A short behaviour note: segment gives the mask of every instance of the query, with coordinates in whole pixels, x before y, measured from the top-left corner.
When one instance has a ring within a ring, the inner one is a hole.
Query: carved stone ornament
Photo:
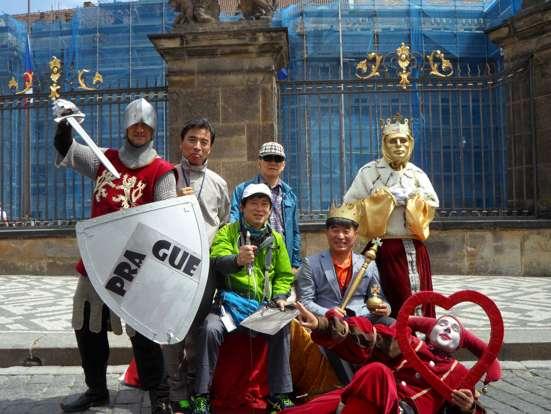
[[[270,19],[276,9],[276,5],[275,0],[239,0],[238,8],[241,12],[244,19],[251,20],[266,19]]]
[[[214,23],[219,21],[220,10],[220,6],[217,0],[170,0],[170,3],[176,12],[180,13],[175,20],[175,25],[195,23],[199,23],[203,24],[208,23]]]

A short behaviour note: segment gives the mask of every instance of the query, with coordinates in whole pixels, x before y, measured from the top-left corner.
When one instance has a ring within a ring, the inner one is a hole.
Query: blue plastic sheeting
[[[49,94],[50,59],[55,56],[62,60],[61,94],[79,90],[77,71],[87,69],[84,78],[87,85],[104,89],[155,86],[165,86],[165,64],[148,39],[147,34],[167,32],[176,14],[165,0],[132,2],[100,2],[99,6],[78,8],[35,20],[31,26],[31,43],[35,93]],[[82,180],[74,172],[56,169],[53,164],[55,156],[52,144],[54,127],[50,111],[42,109],[30,110],[29,124],[31,141],[31,216],[36,219],[72,219],[88,216],[90,183]],[[1,188],[0,201],[8,210],[10,219],[22,216],[22,142],[26,132],[25,111],[0,111],[4,119],[0,119],[1,138],[0,149],[2,175],[0,179]],[[6,84],[13,75],[18,81],[21,89],[23,81],[26,23],[5,15],[0,17],[0,62],[8,62],[0,64],[0,95],[12,95]],[[105,146],[119,146],[123,137],[118,116],[126,107],[123,103],[118,105],[91,106],[83,108],[88,115],[84,125],[88,132]],[[158,113],[157,148],[162,155],[166,149],[165,108],[160,106]],[[104,83],[100,86],[92,83],[96,71],[103,75]],[[2,182],[7,176],[10,183]]]
[[[272,25],[288,27],[290,47],[290,62],[288,68],[278,74],[280,79],[317,81],[341,79],[340,58],[342,54],[344,80],[355,78],[355,66],[370,50],[391,55],[402,41],[408,44],[417,60],[414,78],[424,56],[437,48],[453,61],[456,72],[466,76],[482,72],[489,66],[495,68],[500,66],[500,53],[483,32],[488,28],[499,24],[519,11],[522,0],[475,1],[471,0],[381,0],[341,1],[339,19],[339,2],[303,1],[294,0],[276,12]],[[103,89],[165,85],[165,64],[148,39],[146,34],[169,31],[175,15],[167,0],[141,0],[137,2],[99,2],[98,6],[75,9],[71,12],[37,20],[32,25],[31,42],[34,73],[34,87],[37,92],[49,93],[49,61],[54,55],[64,61],[63,91],[78,90],[77,69],[87,69],[86,79],[89,85],[96,70],[104,76]],[[342,197],[342,174],[348,183],[368,154],[371,159],[378,155],[376,119],[386,116],[393,107],[390,103],[383,112],[367,116],[361,101],[367,97],[346,97],[344,119],[346,147],[355,155],[343,173],[339,163],[341,104],[340,98],[328,96],[313,104],[319,112],[318,121],[312,118],[309,130],[320,132],[309,149],[320,156],[324,168],[308,177],[298,174],[297,187],[320,188],[312,197],[324,201],[315,206],[308,200],[312,208],[324,208],[326,200]],[[31,122],[32,146],[37,149],[33,154],[33,195],[33,215],[44,218],[67,218],[55,197],[57,190],[75,182],[73,174],[64,175],[61,181],[51,162],[53,155],[51,145],[44,137],[44,131],[53,129],[47,113],[43,113]],[[9,199],[11,216],[20,214],[17,195],[21,193],[21,138],[24,133],[25,121],[11,118],[10,122],[0,118],[0,131],[3,137],[0,147],[2,177],[10,177],[10,185],[2,184],[0,203]],[[15,75],[21,87],[24,67],[25,24],[9,16],[0,16],[0,95],[12,94],[7,87],[8,80]],[[420,109],[429,96],[421,96],[415,84],[408,91],[408,115],[414,118],[414,132],[418,140],[415,157],[425,163],[430,157],[430,145],[438,141],[438,137],[430,132],[436,127],[427,121],[427,113]],[[295,138],[303,136],[304,116],[311,116],[310,108],[305,114],[294,111],[312,104],[304,98],[294,102],[290,99],[283,100],[281,134],[294,132],[296,151],[289,154],[298,161],[306,143]],[[106,134],[108,113],[91,114],[86,125],[92,134]],[[79,193],[65,195],[86,210],[86,204],[79,204],[89,190],[83,186]],[[118,145],[122,136],[102,136],[106,145]],[[226,7],[222,17],[224,21],[237,20],[234,11]],[[327,182],[335,183],[328,192],[321,185]],[[165,136],[157,136],[163,153]],[[285,130],[285,125],[296,125],[292,131]],[[451,171],[439,172],[434,168],[434,177]],[[289,173],[294,163],[288,162]],[[59,180],[51,183],[51,176]]]

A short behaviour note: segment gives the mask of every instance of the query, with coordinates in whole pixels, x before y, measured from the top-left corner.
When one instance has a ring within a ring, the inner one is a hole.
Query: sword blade
[[[66,119],[72,127],[85,142],[98,158],[103,165],[117,178],[120,178],[120,174],[114,166],[99,147],[95,143],[92,139],[82,127],[77,120],[72,117],[67,117]]]

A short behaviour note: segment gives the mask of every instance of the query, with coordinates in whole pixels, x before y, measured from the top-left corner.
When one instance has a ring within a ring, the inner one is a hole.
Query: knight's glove
[[[55,122],[59,123],[65,120],[68,116],[75,118],[79,123],[83,122],[85,116],[75,104],[67,100],[63,99],[57,99],[52,106],[52,110]]]

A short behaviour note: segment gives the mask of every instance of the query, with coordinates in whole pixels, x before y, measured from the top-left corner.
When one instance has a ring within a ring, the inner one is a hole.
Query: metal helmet
[[[155,131],[157,123],[157,120],[155,108],[144,98],[139,98],[129,103],[125,110],[125,127],[126,129],[135,124],[141,122],[149,126]]]

